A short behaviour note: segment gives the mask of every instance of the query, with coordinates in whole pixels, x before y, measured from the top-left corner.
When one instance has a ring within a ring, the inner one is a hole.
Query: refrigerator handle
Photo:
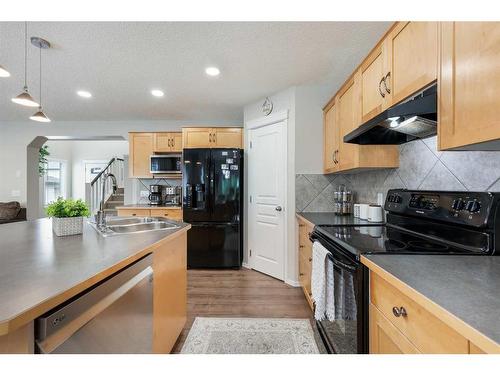
[[[210,179],[209,183],[210,187],[210,210],[213,215],[215,203],[215,186],[214,182],[215,174],[215,162],[211,154],[210,165]]]

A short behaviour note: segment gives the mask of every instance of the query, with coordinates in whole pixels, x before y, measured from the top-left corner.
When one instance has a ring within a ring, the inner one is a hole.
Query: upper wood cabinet
[[[382,85],[386,93],[385,102],[385,108],[399,102],[421,89],[424,88],[437,79],[438,53],[438,22],[398,22],[395,26],[389,33],[384,42],[385,56],[385,73],[384,80]]]
[[[337,155],[336,160],[339,171],[343,171],[353,169],[359,166],[359,162],[358,153],[362,147],[355,144],[347,143],[343,143],[343,137],[357,127],[360,120],[359,116],[360,112],[360,90],[359,83],[355,76],[339,91],[337,102],[337,125],[339,129],[339,135]]]
[[[150,178],[153,176],[150,172],[150,157],[153,153],[154,133],[129,133],[129,177],[144,178]]]
[[[330,173],[338,171],[337,164],[337,155],[339,136],[339,130],[337,125],[336,127],[336,109],[335,105],[334,100],[324,109],[324,173]]]
[[[379,42],[360,66],[361,82],[361,120],[359,125],[369,120],[387,108],[403,100],[427,86],[437,79],[438,51],[438,22],[398,22],[390,30],[383,39]]]
[[[154,145],[153,152],[182,152],[182,132],[163,132],[159,133],[153,133],[154,139]]]
[[[438,145],[441,150],[460,148],[467,148],[481,150],[498,150],[500,135],[500,118],[498,114],[500,91],[500,22],[444,22],[440,24],[441,30],[440,57],[438,88],[439,105],[438,112],[439,119],[438,128]]]
[[[358,145],[343,142],[343,137],[358,126],[361,118],[361,70],[354,74],[339,91],[337,95],[324,110],[324,169],[325,173],[329,173],[360,169],[395,168],[399,166],[399,148],[395,145]]]
[[[242,128],[215,128],[213,132],[215,147],[220,148],[242,148]]]
[[[182,130],[183,148],[242,148],[242,128],[213,128],[191,127],[189,128],[183,128]]]
[[[361,82],[361,87],[362,93],[361,98],[361,122],[365,122],[381,112],[384,105],[384,101],[386,94],[385,88],[382,87],[383,79],[385,75],[384,64],[384,52],[383,48],[384,44],[380,43],[371,53],[362,64],[359,71]]]

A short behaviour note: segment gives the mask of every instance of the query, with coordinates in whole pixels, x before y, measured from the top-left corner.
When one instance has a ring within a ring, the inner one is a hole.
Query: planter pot
[[[83,232],[83,217],[76,217],[60,218],[52,217],[52,224],[53,232],[58,236],[66,236],[80,234]]]

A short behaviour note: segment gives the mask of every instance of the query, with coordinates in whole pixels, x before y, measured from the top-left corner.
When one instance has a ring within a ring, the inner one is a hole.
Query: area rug
[[[181,351],[182,354],[319,354],[311,325],[309,319],[276,319],[254,318],[209,318],[197,317],[194,322]]]

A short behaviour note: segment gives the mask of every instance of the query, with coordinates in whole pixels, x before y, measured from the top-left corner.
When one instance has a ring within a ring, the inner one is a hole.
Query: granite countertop
[[[125,204],[127,205],[117,206],[116,209],[177,209],[181,210],[183,206],[179,205],[160,205],[140,204]]]
[[[500,346],[500,256],[463,256],[441,255],[396,255],[374,254],[362,256],[389,273],[425,297],[437,304],[468,325]]]
[[[88,222],[84,222],[84,231],[82,235],[58,237],[53,234],[51,220],[47,218],[32,221],[11,223],[0,225],[0,335],[7,333],[10,329],[11,321],[35,309],[39,311],[41,305],[63,293],[95,277],[99,279],[109,269],[118,265],[125,266],[132,262],[152,245],[180,231],[189,229],[189,224],[177,223],[180,227],[176,229],[114,236],[103,238]],[[47,309],[37,315],[43,314]]]
[[[384,225],[384,223],[379,223],[371,222],[357,218],[351,215],[349,216],[342,216],[336,215],[332,212],[297,212],[297,214],[305,219],[315,225],[336,225],[340,226],[345,225],[353,226],[358,225]]]

